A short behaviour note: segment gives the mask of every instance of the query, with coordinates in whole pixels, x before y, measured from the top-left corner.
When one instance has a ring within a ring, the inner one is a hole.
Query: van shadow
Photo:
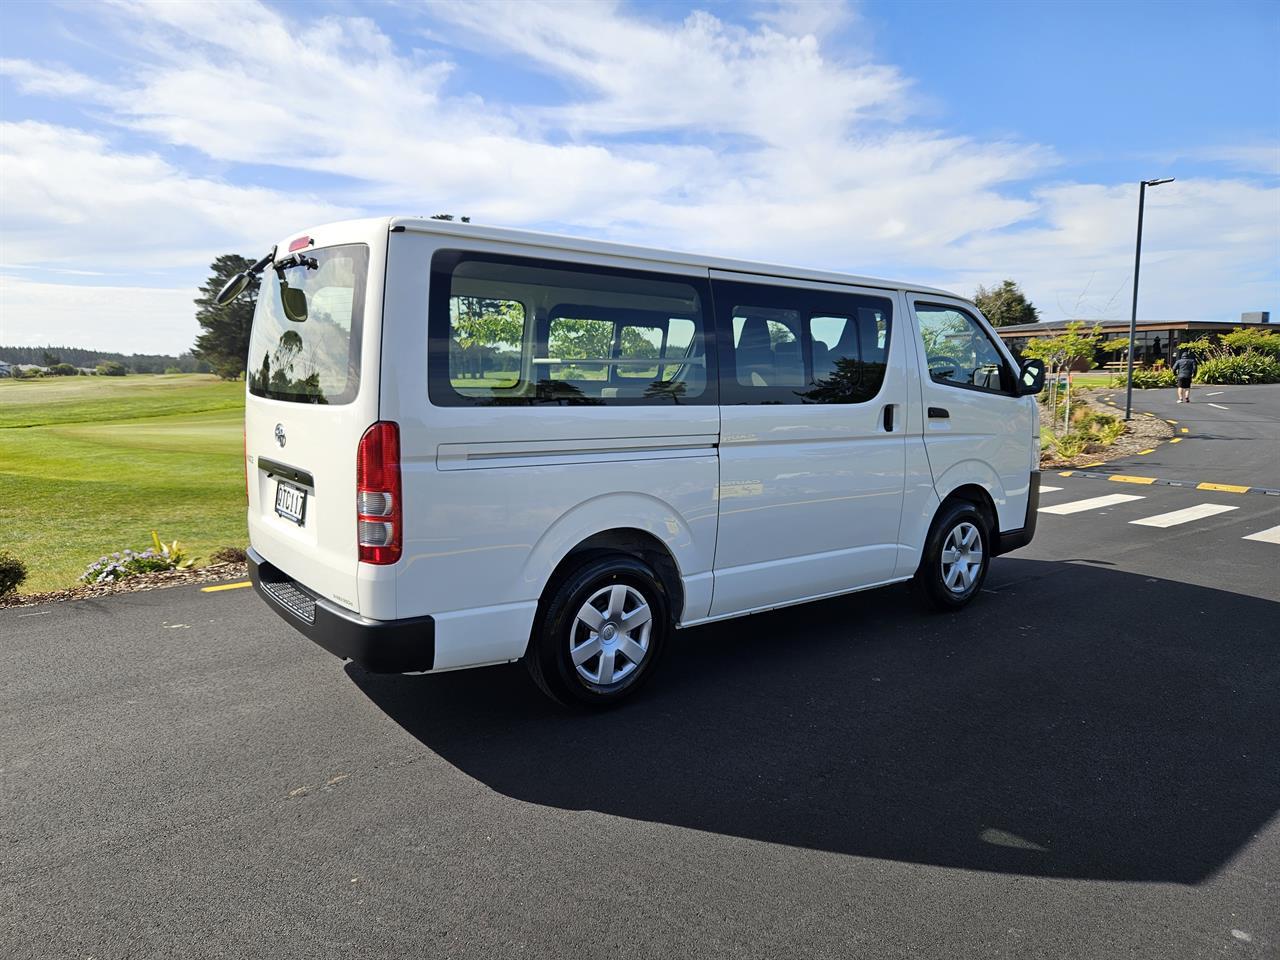
[[[994,563],[985,597],[960,615],[924,614],[901,586],[679,632],[654,682],[626,707],[599,715],[571,714],[542,699],[518,665],[419,677],[375,675],[349,665],[350,677],[371,700],[417,739],[462,771],[511,798],[564,809],[582,809],[782,844],[902,861],[1036,876],[1199,883],[1225,864],[1280,807],[1280,603],[1075,563],[1002,558]]]

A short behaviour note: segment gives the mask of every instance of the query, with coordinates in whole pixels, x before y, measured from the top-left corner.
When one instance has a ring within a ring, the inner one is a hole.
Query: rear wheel
[[[915,585],[927,604],[939,610],[955,610],[969,603],[980,592],[989,565],[991,536],[990,525],[981,510],[968,501],[955,501],[945,506],[936,519],[930,533],[920,566],[915,576]]]
[[[643,562],[628,555],[604,555],[586,561],[556,585],[544,599],[524,661],[534,682],[547,694],[561,703],[599,707],[612,706],[636,691],[653,670],[670,631],[670,616],[665,594],[654,572]]]

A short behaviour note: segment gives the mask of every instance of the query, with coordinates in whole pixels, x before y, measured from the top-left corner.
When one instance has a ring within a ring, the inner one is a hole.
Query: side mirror
[[[1037,359],[1028,359],[1023,364],[1019,375],[1018,390],[1018,396],[1033,395],[1040,393],[1044,386],[1046,371],[1044,361]]]
[[[217,294],[214,299],[214,303],[219,306],[223,306],[235,299],[248,286],[250,279],[250,274],[246,272],[241,272],[232,277]]]

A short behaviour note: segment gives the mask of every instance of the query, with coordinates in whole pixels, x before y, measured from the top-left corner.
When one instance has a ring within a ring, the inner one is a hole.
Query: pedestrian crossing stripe
[[[1040,493],[1056,492],[1063,489],[1062,487],[1052,486],[1040,486]]]
[[[1217,504],[1202,504],[1149,517],[1128,521],[1132,524],[1161,528],[1166,528],[1236,510],[1236,506]]]
[[[1243,539],[1248,540],[1280,544],[1280,525],[1245,536]]]
[[[1140,495],[1112,494],[1040,508],[1038,512],[1059,515],[1067,515],[1106,507],[1143,499]]]

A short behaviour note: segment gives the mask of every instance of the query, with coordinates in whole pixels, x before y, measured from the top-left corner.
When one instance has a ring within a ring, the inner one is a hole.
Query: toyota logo
[[[274,436],[279,446],[283,448],[286,444],[286,434],[282,424],[277,423],[274,429]]]

